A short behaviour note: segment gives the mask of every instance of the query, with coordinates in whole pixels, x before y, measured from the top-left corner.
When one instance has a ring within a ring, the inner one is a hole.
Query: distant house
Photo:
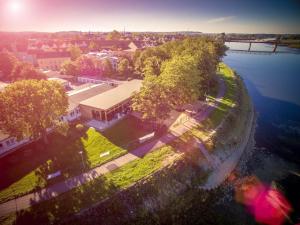
[[[117,69],[118,57],[113,56],[107,52],[90,52],[85,56],[91,57],[95,59],[100,61],[109,60],[112,66],[112,69],[115,70]]]
[[[39,68],[46,70],[53,70],[55,71],[60,70],[62,65],[65,61],[70,60],[70,53],[68,52],[41,52],[36,54],[37,62]]]

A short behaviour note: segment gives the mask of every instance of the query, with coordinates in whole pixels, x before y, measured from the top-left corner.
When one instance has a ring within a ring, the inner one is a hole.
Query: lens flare
[[[16,13],[20,12],[22,8],[22,5],[20,1],[11,1],[9,4],[9,8],[11,12]]]

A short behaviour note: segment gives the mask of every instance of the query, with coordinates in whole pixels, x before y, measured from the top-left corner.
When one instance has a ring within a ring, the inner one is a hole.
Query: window
[[[6,145],[9,146],[13,145],[15,141],[13,140],[15,139],[9,139],[6,141]]]

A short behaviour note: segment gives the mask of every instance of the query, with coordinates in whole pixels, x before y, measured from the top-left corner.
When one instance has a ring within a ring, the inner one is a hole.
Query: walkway
[[[219,78],[219,89],[218,94],[215,100],[215,103],[211,103],[192,120],[189,120],[173,129],[172,131],[156,140],[150,142],[120,157],[84,173],[48,187],[36,192],[11,200],[0,205],[0,216],[3,216],[9,213],[16,211],[16,205],[18,210],[26,209],[31,206],[41,202],[55,197],[72,189],[82,185],[98,177],[114,170],[134,160],[142,157],[152,150],[159,148],[169,143],[186,132],[198,125],[198,123],[206,119],[215,108],[223,97],[225,93],[225,85],[223,80]]]

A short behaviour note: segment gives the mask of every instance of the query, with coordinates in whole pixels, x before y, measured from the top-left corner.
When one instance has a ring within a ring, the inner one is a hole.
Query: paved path
[[[216,103],[211,103],[203,110],[193,119],[189,120],[173,129],[172,131],[156,140],[150,142],[120,157],[84,173],[53,185],[36,192],[29,194],[25,195],[14,200],[11,200],[0,205],[0,216],[16,211],[16,204],[18,209],[18,210],[25,209],[33,205],[41,202],[55,197],[74,188],[82,185],[100,176],[118,168],[134,160],[144,156],[149,152],[153,150],[161,147],[169,143],[186,132],[195,127],[202,121],[207,118],[217,105],[220,99],[224,97],[225,91],[225,85],[223,80],[219,79],[219,90],[218,94],[216,98]]]

